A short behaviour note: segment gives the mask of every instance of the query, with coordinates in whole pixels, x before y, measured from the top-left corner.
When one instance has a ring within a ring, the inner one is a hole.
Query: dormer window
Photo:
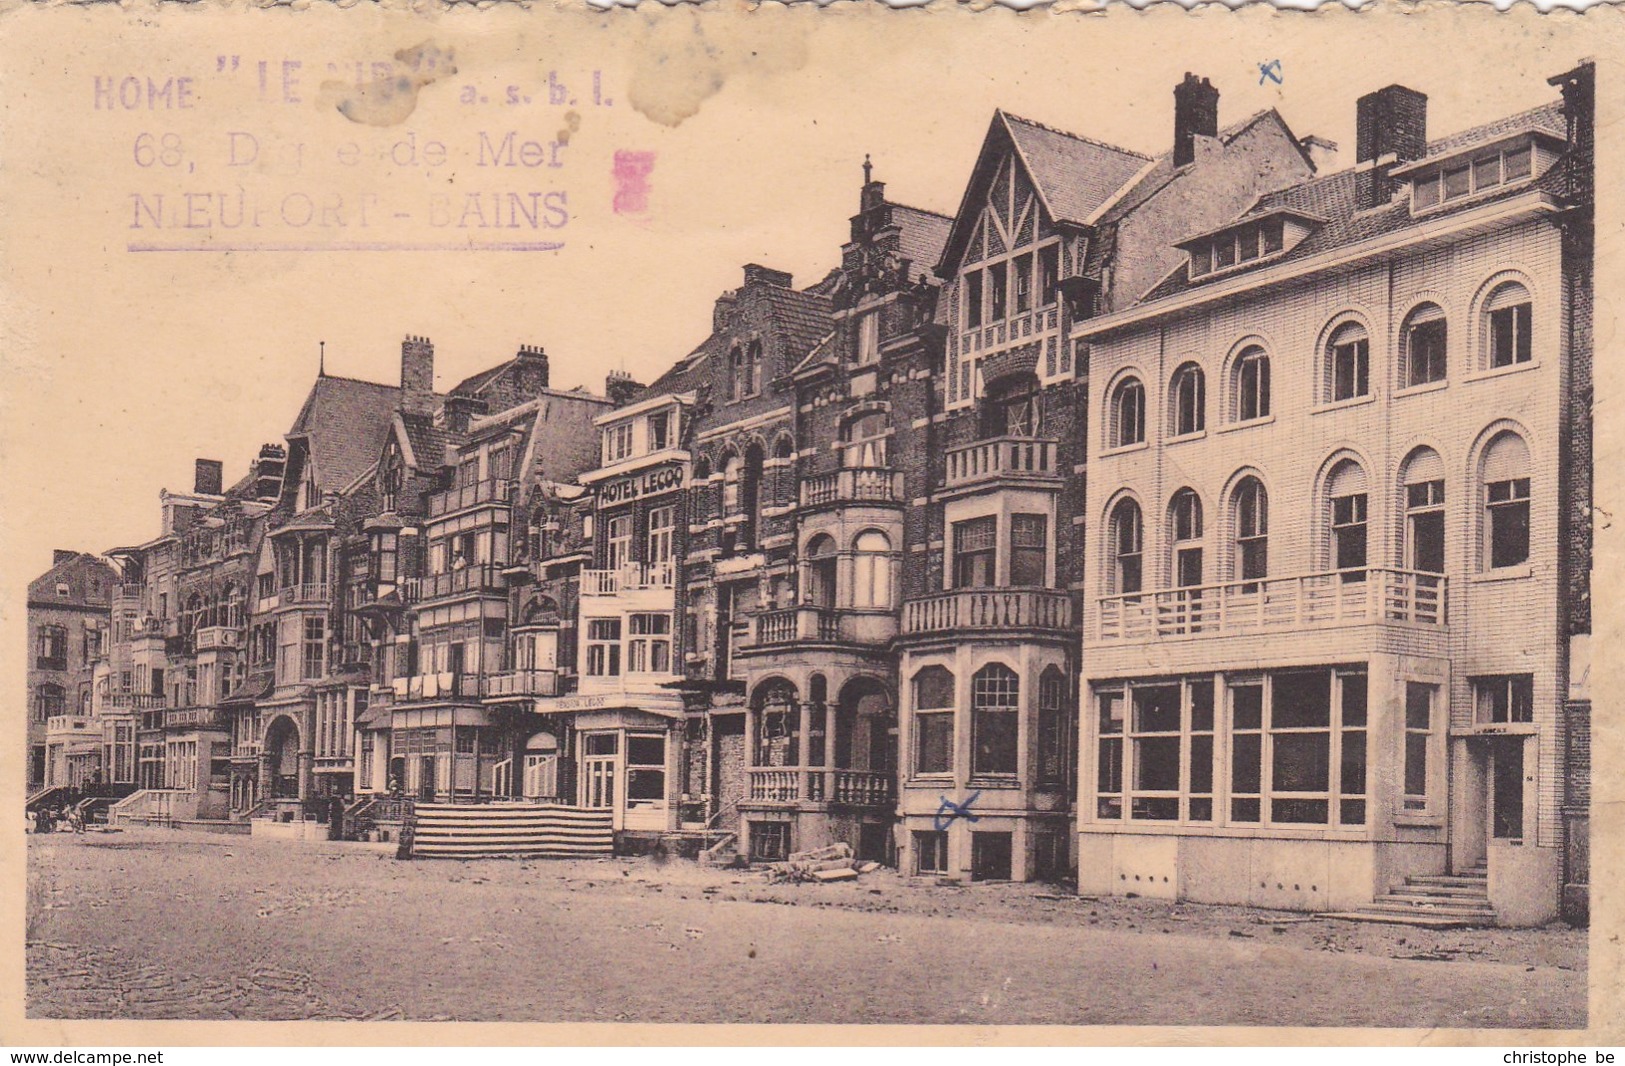
[[[605,463],[611,463],[630,457],[632,453],[633,443],[633,427],[630,421],[606,427],[604,439]]]
[[[1274,256],[1286,247],[1287,234],[1285,220],[1277,215],[1188,242],[1184,245],[1190,253],[1190,277],[1195,278]]]
[[[670,416],[669,412],[658,412],[647,416],[647,431],[649,450],[653,452],[663,450],[669,447],[669,438]]]
[[[1436,165],[1416,168],[1406,171],[1413,174],[1413,209],[1419,211],[1429,209],[1442,203],[1460,199],[1529,178],[1534,172],[1534,143],[1527,139],[1518,143],[1497,147],[1440,161]]]

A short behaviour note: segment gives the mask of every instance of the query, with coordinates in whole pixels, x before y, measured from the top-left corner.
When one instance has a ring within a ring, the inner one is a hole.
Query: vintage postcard
[[[1617,788],[1591,770],[1620,740],[1591,709],[1612,678],[1608,491],[1610,348],[1617,346],[1623,19],[1609,6],[1580,15],[1445,4],[1316,12],[736,6],[252,7],[8,3],[0,14],[0,226],[7,685],[5,1043],[310,1043],[842,1041],[1618,1043]]]

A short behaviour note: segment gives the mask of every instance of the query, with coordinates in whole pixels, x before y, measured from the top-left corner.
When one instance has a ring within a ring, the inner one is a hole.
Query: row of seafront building
[[[320,375],[288,434],[227,488],[220,464],[201,460],[192,493],[164,493],[161,536],[96,557],[65,552],[31,588],[31,781],[129,792],[120,807],[179,820],[269,819],[325,797],[554,804],[608,812],[621,848],[685,837],[766,860],[836,841],[909,872],[987,880],[1077,876],[1080,889],[1318,910],[1360,906],[1416,875],[1480,875],[1499,921],[1527,924],[1585,911],[1589,694],[1592,67],[1556,76],[1551,103],[1471,130],[1430,138],[1425,95],[1396,85],[1359,98],[1354,164],[1333,171],[1324,139],[1296,135],[1273,109],[1221,128],[1218,89],[1190,75],[1174,90],[1174,145],[1153,158],[997,112],[953,217],[893,203],[868,168],[839,266],[809,288],[756,264],[714,305],[712,333],[648,387],[612,374],[603,396],[551,388],[547,355],[532,347],[440,394],[428,339],[405,339],[398,387]]]

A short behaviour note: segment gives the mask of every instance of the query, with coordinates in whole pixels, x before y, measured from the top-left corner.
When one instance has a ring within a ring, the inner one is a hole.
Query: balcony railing
[[[833,802],[857,806],[878,806],[892,803],[895,796],[895,775],[890,772],[835,770],[830,772],[834,780],[834,786],[830,793]]]
[[[802,643],[839,641],[843,639],[842,615],[834,609],[811,606],[805,606],[762,613],[756,616],[755,644],[759,646]]]
[[[91,733],[93,729],[93,719],[79,715],[61,715],[48,718],[46,724],[46,730],[47,734],[62,733]],[[99,726],[93,730],[99,734]]]
[[[976,588],[951,591],[905,602],[902,632],[912,635],[963,630],[1029,630],[1066,631],[1072,627],[1072,604],[1068,593],[1058,590],[1009,588]]]
[[[506,563],[484,563],[411,579],[405,585],[407,601],[414,603],[472,592],[505,592],[507,587],[502,575]]]
[[[952,449],[947,454],[946,485],[956,487],[994,479],[1041,479],[1058,477],[1057,462],[1057,446],[1054,440],[1008,436],[980,441]]]
[[[670,589],[673,584],[673,565],[669,562],[644,564],[632,564],[615,570],[587,570],[582,573],[581,594],[585,596],[608,596],[627,591]]]
[[[198,629],[195,634],[195,646],[197,651],[231,649],[238,647],[241,637],[241,631],[238,627],[224,626],[212,626]]]
[[[518,670],[484,677],[483,694],[488,698],[517,696],[552,697],[567,694],[572,687],[573,675],[557,670]]]
[[[487,480],[428,495],[428,516],[433,517],[462,510],[483,503],[506,503],[510,498],[512,487],[511,480]]]
[[[440,672],[392,679],[392,686],[395,697],[401,700],[427,700],[476,694],[479,687],[477,675]]]
[[[1386,568],[1368,568],[1105,596],[1098,600],[1097,638],[1102,642],[1143,641],[1172,637],[1198,637],[1294,631],[1378,622],[1393,622],[1435,627],[1446,625],[1446,578],[1437,574]]]
[[[204,729],[227,728],[227,724],[217,708],[194,706],[166,709],[163,716],[163,724],[165,729]]]
[[[324,582],[307,582],[285,586],[280,590],[279,604],[283,606],[294,604],[326,604],[329,599],[330,586]]]
[[[165,706],[165,697],[161,695],[125,692],[113,692],[106,695],[104,705],[108,710],[129,712],[159,710]]]
[[[801,798],[801,779],[803,771],[792,769],[750,769],[749,774],[749,798],[756,801],[779,802],[793,802]]]
[[[889,772],[804,767],[800,768],[749,768],[749,801],[783,803],[793,802],[830,802],[852,806],[883,806],[892,803],[895,797],[895,775]]]
[[[893,504],[902,502],[902,474],[889,469],[875,468],[848,468],[809,477],[801,483],[801,507],[811,507],[850,503],[876,502]]]

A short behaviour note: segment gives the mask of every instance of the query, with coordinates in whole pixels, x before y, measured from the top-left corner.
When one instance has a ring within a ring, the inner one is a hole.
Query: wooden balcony
[[[568,694],[573,688],[574,675],[555,669],[523,670],[485,676],[483,680],[483,695],[488,699],[496,699],[520,697],[553,697]]]
[[[393,694],[397,701],[439,700],[477,695],[480,687],[478,675],[467,673],[439,672],[394,678],[391,683]]]
[[[1389,568],[1368,568],[1363,570],[1333,571],[1099,597],[1094,639],[1103,644],[1277,633],[1289,633],[1371,623],[1395,623],[1431,628],[1447,625],[1447,581],[1442,575]]]
[[[409,579],[405,586],[405,602],[416,603],[469,594],[506,594],[507,584],[503,575],[506,563],[485,563],[449,570],[443,573]]]
[[[902,477],[901,472],[880,468],[846,468],[810,477],[801,482],[800,505],[804,508],[838,506],[846,504],[899,504],[903,502]]]
[[[457,487],[429,495],[427,499],[428,516],[432,518],[460,511],[482,504],[506,505],[510,499],[513,482],[506,480],[489,479],[468,485]]]
[[[1062,476],[1057,466],[1057,441],[1045,439],[1006,436],[979,441],[948,450],[946,457],[946,488],[955,489],[996,482],[1042,483],[1049,487],[1057,486]]]
[[[634,564],[611,570],[586,570],[582,572],[581,595],[586,596],[611,596],[630,591],[653,590],[667,590],[673,587],[674,565],[670,562],[647,564]]]
[[[1073,629],[1073,611],[1069,594],[1059,590],[1031,588],[974,588],[949,591],[904,602],[903,635],[914,637],[962,632],[1041,632],[1064,635]]]

